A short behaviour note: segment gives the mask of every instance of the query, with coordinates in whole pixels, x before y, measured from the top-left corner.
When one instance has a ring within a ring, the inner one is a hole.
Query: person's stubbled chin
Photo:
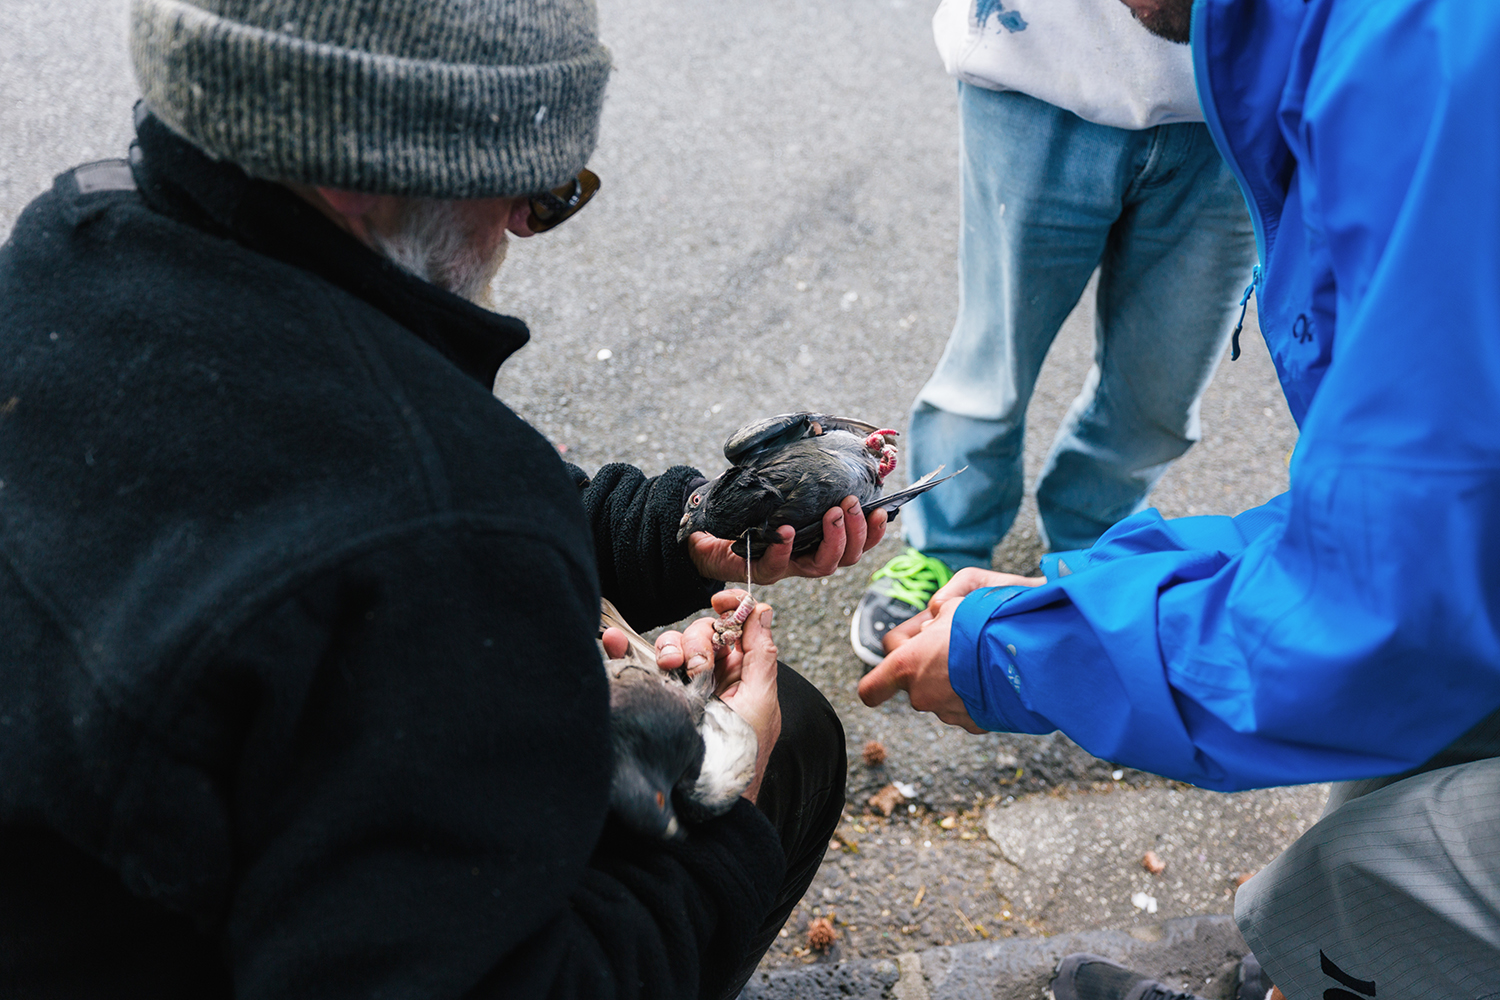
[[[1121,0],[1131,11],[1137,21],[1150,32],[1175,43],[1188,43],[1190,35],[1192,0]]]

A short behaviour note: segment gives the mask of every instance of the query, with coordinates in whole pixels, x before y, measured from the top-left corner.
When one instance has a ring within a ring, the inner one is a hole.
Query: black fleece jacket
[[[706,590],[672,536],[689,468],[650,481],[626,466],[609,466],[590,482],[489,392],[498,365],[527,339],[525,328],[399,272],[286,191],[206,159],[149,118],[140,125],[132,191],[72,171],[25,211],[0,253],[0,996],[385,997],[689,997],[720,990],[783,879],[783,857],[770,823],[745,803],[672,845],[637,840],[608,822],[607,689],[594,640],[601,587],[641,626],[675,619],[706,603]]]

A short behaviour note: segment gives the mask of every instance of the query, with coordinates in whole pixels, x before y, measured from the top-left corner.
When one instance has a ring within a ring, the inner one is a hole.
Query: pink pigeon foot
[[[877,472],[877,479],[882,483],[887,476],[896,468],[898,451],[894,445],[893,439],[898,436],[898,432],[892,429],[881,429],[872,433],[866,438],[865,445],[870,451],[879,453],[879,464]]]

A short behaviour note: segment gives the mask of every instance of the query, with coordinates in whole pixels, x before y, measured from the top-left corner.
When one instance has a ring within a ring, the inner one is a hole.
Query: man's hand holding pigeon
[[[826,577],[840,567],[855,565],[862,555],[882,540],[888,518],[887,512],[879,508],[866,514],[852,494],[824,514],[822,541],[814,551],[794,557],[792,553],[795,531],[789,524],[779,527],[779,541],[767,548],[760,558],[753,560],[753,581],[758,584],[770,584],[789,577]],[[689,554],[700,575],[708,579],[727,581],[744,581],[746,577],[745,559],[732,551],[733,540],[719,538],[705,531],[695,531],[688,538]]]

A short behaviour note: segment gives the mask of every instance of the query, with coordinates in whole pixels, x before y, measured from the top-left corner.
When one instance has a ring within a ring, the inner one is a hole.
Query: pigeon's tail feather
[[[884,509],[889,516],[895,516],[903,504],[965,471],[967,466],[942,479],[935,478],[942,469],[941,465],[907,488],[877,497],[865,505],[865,510]],[[818,520],[797,530],[794,536],[792,555],[798,556],[815,549],[823,539],[823,521]],[[757,558],[764,552],[766,545],[762,542],[758,549],[753,544],[751,549],[752,557]]]
[[[629,659],[633,664],[644,667],[656,667],[657,661],[655,646],[646,640],[628,624],[612,603],[607,599],[601,599],[601,630],[612,627],[624,632],[628,640],[627,655],[621,659]]]
[[[954,473],[941,479],[934,478],[941,472],[943,467],[939,467],[921,478],[905,489],[882,495],[871,502],[868,507],[886,510],[889,516],[894,516],[904,504],[931,489],[966,471],[967,465]]]
[[[758,740],[753,727],[722,700],[712,697],[706,705],[700,732],[704,742],[704,757],[695,781],[679,785],[684,815],[695,821],[725,813],[754,779]]]

